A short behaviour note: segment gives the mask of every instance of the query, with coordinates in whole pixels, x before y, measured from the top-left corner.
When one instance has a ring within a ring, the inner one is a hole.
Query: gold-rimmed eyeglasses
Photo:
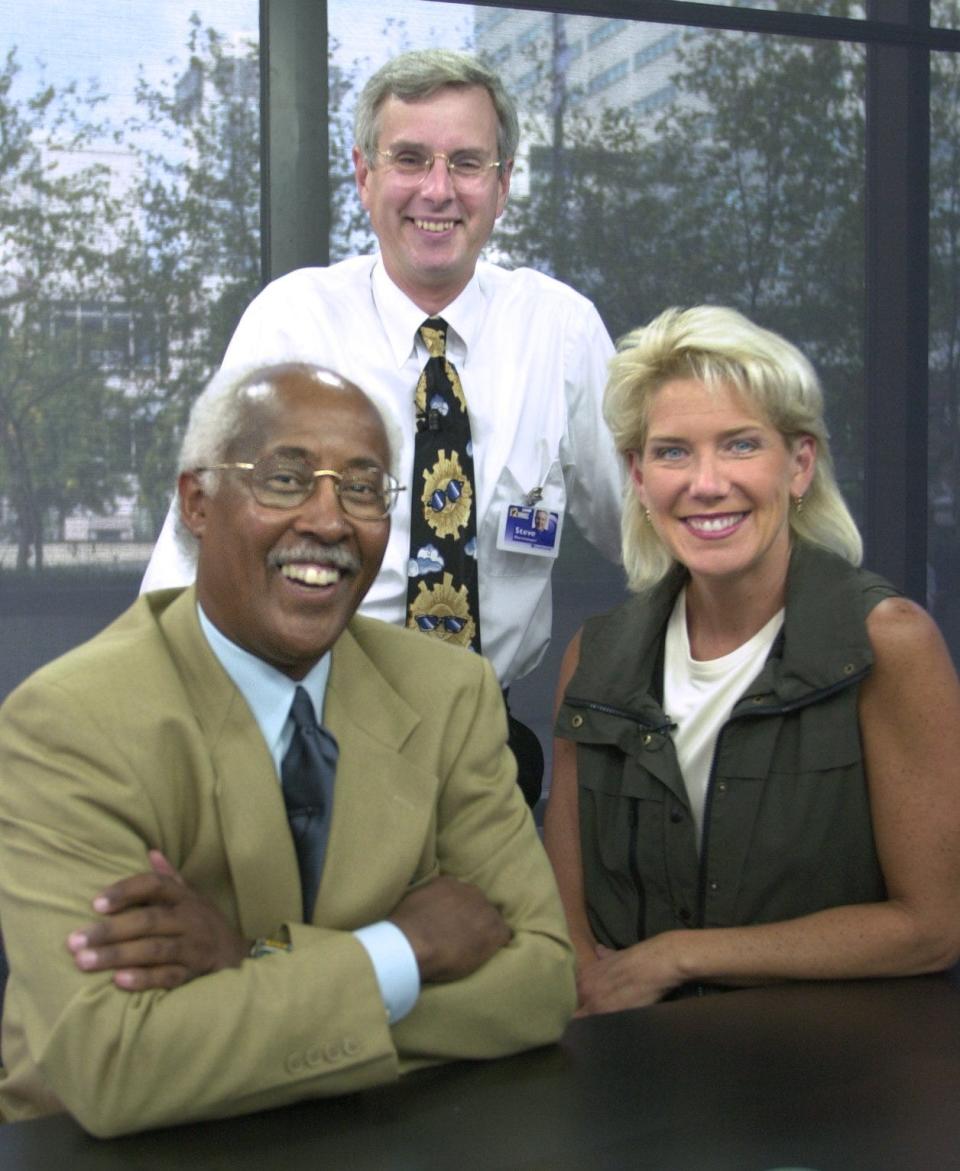
[[[383,159],[400,180],[411,186],[420,185],[431,171],[437,158],[443,159],[453,183],[458,189],[474,189],[482,187],[490,172],[501,167],[501,160],[490,160],[486,154],[469,151],[458,152],[451,156],[441,151],[430,152],[413,148],[404,148],[395,151],[377,150],[376,155]]]
[[[371,521],[384,519],[392,509],[400,492],[405,490],[392,475],[377,466],[362,464],[348,467],[341,472],[329,469],[314,469],[306,460],[285,456],[265,456],[254,463],[246,462],[221,463],[195,469],[199,472],[218,471],[235,471],[244,473],[253,496],[258,503],[268,508],[290,510],[300,506],[312,496],[320,478],[333,478],[335,490],[344,513],[358,520]]]

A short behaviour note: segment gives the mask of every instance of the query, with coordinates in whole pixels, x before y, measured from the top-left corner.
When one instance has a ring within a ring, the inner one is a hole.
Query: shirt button
[[[715,880],[711,880],[708,885],[711,892],[717,892],[719,889],[719,883]]]
[[[720,794],[725,794],[727,790],[727,783],[722,781],[717,784],[717,792]]]

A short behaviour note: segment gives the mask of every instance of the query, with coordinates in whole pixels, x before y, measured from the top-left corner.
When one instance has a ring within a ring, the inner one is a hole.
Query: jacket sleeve
[[[13,693],[0,713],[0,921],[12,973],[7,989],[3,1041],[5,1075],[0,1082],[0,1110],[7,1121],[66,1109],[92,1134],[105,1136],[203,1118],[233,1115],[316,1096],[343,1093],[395,1078],[399,1062],[368,954],[349,931],[304,928],[292,953],[245,961],[241,967],[201,977],[175,990],[133,994],[115,988],[108,973],[82,973],[65,946],[67,934],[92,920],[91,899],[106,885],[147,868],[147,849],[158,844],[177,856],[175,842],[196,833],[188,783],[177,792],[176,773],[197,766],[187,749],[169,766],[170,802],[163,810],[137,774],[145,759],[159,760],[180,737],[156,718],[125,734],[105,725],[123,702],[86,702],[77,686],[65,688],[32,680]],[[209,851],[209,888],[218,896],[224,880],[222,855]],[[217,899],[229,914],[228,896]]]
[[[515,781],[516,764],[506,744],[506,717],[501,693],[489,663],[482,659],[483,671],[470,674],[479,682],[473,694],[460,694],[445,723],[444,743],[448,746],[437,816],[437,862],[439,871],[478,885],[511,926],[514,939],[469,977],[452,983],[425,986],[413,1011],[392,1029],[404,1069],[426,1060],[494,1057],[554,1041],[560,1036],[576,1004],[573,956],[554,878],[531,816]]]

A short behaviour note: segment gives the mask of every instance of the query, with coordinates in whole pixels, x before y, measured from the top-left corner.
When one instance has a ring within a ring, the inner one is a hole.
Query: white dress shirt
[[[198,604],[198,616],[201,628],[212,651],[246,701],[259,727],[273,759],[279,783],[283,758],[293,736],[293,722],[290,712],[297,682],[231,641],[210,621]],[[394,924],[385,920],[361,928],[353,932],[370,957],[391,1025],[400,1020],[415,1006],[420,991],[419,968],[412,948],[404,933]],[[328,652],[299,683],[309,695],[318,723],[322,716],[331,657]]]
[[[504,687],[531,671],[540,662],[549,640],[552,614],[550,581],[553,559],[496,547],[505,509],[540,488],[544,507],[573,518],[587,539],[612,562],[620,559],[621,470],[600,407],[613,345],[593,305],[570,287],[530,269],[507,270],[481,261],[466,289],[439,314],[449,323],[447,353],[460,375],[470,414],[478,508],[479,601],[484,649]],[[400,494],[382,570],[362,603],[362,613],[402,625],[405,619],[411,498],[420,493],[410,484],[415,430],[414,388],[428,353],[416,334],[426,315],[392,283],[378,257],[355,257],[326,268],[302,268],[271,283],[247,308],[225,353],[224,366],[239,368],[300,359],[329,367],[391,407],[404,437],[397,468],[408,491]],[[189,583],[195,569],[177,548],[169,514],[141,587],[145,590]]]

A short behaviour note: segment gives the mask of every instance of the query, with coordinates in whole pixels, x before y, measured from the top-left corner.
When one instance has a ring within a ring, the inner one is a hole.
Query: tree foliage
[[[19,68],[12,49],[0,70],[0,362],[0,492],[12,506],[18,569],[43,565],[44,519],[52,510],[62,516],[74,506],[104,507],[124,485],[113,451],[111,421],[121,406],[121,397],[88,351],[77,345],[77,334],[62,328],[70,307],[109,297],[117,203],[109,188],[107,169],[92,155],[92,144],[101,132],[91,120],[98,102],[95,95],[81,100],[72,86],[60,91],[45,85],[19,103],[12,95]]]
[[[671,81],[675,98],[656,120],[643,119],[627,108],[598,109],[575,92],[561,94],[564,109],[548,99],[531,159],[530,199],[511,208],[501,238],[514,262],[548,268],[593,299],[615,337],[648,320],[664,307],[709,302],[731,305],[797,343],[815,362],[828,388],[835,453],[854,493],[861,461],[858,447],[863,400],[862,382],[864,126],[862,49],[832,42],[692,30],[683,35]],[[851,5],[837,1],[831,14],[844,16]]]
[[[140,143],[149,130],[160,141],[137,150],[141,165],[139,181],[129,190],[119,295],[143,324],[155,323],[155,341],[150,360],[132,372],[140,433],[144,436],[135,465],[142,501],[158,527],[166,510],[178,442],[191,402],[219,363],[239,316],[260,287],[259,77],[257,47],[249,43],[237,48],[212,29],[204,29],[195,15],[191,20],[187,44],[190,66],[155,88],[141,78],[136,96],[143,115],[124,129],[129,142]]]

